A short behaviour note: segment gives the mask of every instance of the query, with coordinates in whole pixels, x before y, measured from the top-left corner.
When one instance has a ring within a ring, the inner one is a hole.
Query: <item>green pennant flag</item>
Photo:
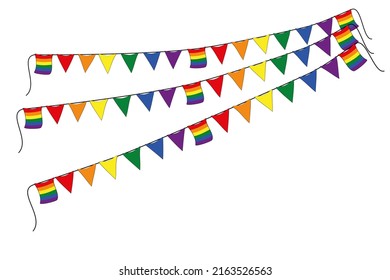
[[[133,53],[131,54],[122,54],[122,57],[130,71],[131,72],[133,71],[136,59],[138,55],[138,53]]]
[[[288,83],[281,86],[276,89],[281,92],[286,98],[292,102],[293,102],[294,88],[294,80]]]
[[[137,148],[124,154],[125,157],[135,166],[140,170],[141,165],[140,158],[140,147]]]
[[[284,54],[284,55],[271,59],[271,61],[281,72],[281,73],[285,74],[286,67],[287,63],[287,60],[288,54]]]
[[[274,34],[275,37],[280,44],[285,50],[289,39],[290,33],[290,31],[284,31],[286,32],[282,32]]]
[[[114,100],[115,102],[123,113],[124,113],[125,116],[127,116],[129,104],[131,96],[127,96],[123,97],[115,97]]]

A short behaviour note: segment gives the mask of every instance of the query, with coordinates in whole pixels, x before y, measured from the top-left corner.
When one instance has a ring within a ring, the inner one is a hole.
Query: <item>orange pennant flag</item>
[[[248,123],[250,122],[251,104],[251,100],[249,100],[239,105],[233,107],[248,121]]]
[[[85,55],[79,54],[79,57],[83,67],[83,68],[86,73],[88,69],[95,57],[95,55],[94,54],[90,55]]]
[[[236,49],[237,51],[240,55],[242,59],[244,59],[246,52],[248,44],[248,39],[246,40],[235,42],[232,43]]]
[[[241,90],[242,90],[244,79],[245,72],[245,68],[232,72],[228,73],[228,74],[234,81]]]
[[[78,170],[80,173],[90,185],[91,186],[92,186],[95,173],[96,165],[97,164],[95,164],[88,167],[83,168]]]
[[[77,121],[79,121],[80,118],[86,105],[86,102],[81,102],[83,103],[73,103],[69,104],[70,107]]]

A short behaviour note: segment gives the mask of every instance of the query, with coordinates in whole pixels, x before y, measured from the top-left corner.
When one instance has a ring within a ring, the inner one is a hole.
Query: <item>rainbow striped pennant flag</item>
[[[352,31],[358,27],[358,25],[354,19],[351,10],[350,10],[336,16],[335,17],[341,29],[342,28],[346,26],[351,26]]]
[[[42,108],[40,107],[36,107],[38,108],[25,108],[23,109],[25,116],[25,128],[28,129],[37,129],[41,128],[43,123],[42,116]]]
[[[187,85],[183,85],[183,88],[187,97],[187,105],[192,105],[202,103],[204,100],[204,96],[200,81],[195,83]]]
[[[357,70],[366,63],[367,60],[363,57],[362,56],[356,47],[356,45],[352,46],[352,47],[340,54],[340,56],[346,64],[350,70],[355,71]]]
[[[36,68],[34,72],[35,73],[37,74],[48,75],[52,72],[52,55],[40,55],[36,54],[35,56],[36,62]]]
[[[195,139],[196,145],[201,145],[209,142],[212,141],[213,137],[213,136],[209,127],[205,118],[204,120],[193,125],[188,126],[188,127],[192,133]]]
[[[351,32],[350,26],[345,26],[345,27],[338,31],[333,34],[341,48],[344,50],[346,50],[358,43],[358,42]]]
[[[191,62],[190,67],[191,68],[203,68],[207,66],[207,60],[205,50],[205,48],[200,48],[196,49],[192,49],[188,50],[190,57]]]
[[[44,182],[38,183],[35,184],[40,196],[40,204],[44,204],[53,202],[57,200],[58,198],[58,194],[56,188],[54,184],[54,179],[51,179]]]

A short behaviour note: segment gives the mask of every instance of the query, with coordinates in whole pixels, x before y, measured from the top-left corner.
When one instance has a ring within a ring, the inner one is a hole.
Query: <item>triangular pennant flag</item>
[[[88,69],[95,57],[95,55],[94,54],[90,55],[85,55],[79,54],[79,57],[82,65],[85,72],[87,72]]]
[[[145,145],[152,150],[154,152],[161,158],[163,159],[163,138],[161,138],[157,140],[148,144]]]
[[[109,73],[111,66],[116,55],[114,54],[99,54],[99,57],[107,73]]]
[[[274,34],[275,37],[280,44],[285,50],[289,39],[290,33],[290,31],[284,31],[286,32],[282,32]]]
[[[64,105],[62,104],[63,105],[47,106],[47,109],[57,124],[58,124],[59,121],[63,110]]]
[[[330,56],[331,54],[331,37],[329,36],[316,43],[314,44],[322,50],[327,54]]]
[[[308,74],[301,77],[299,78],[303,81],[314,91],[316,91],[316,85],[317,73],[315,69],[313,72],[308,73]]]
[[[183,150],[184,144],[184,137],[185,129],[183,129],[169,135],[168,136],[175,145],[181,150]]]
[[[132,164],[140,170],[141,168],[140,153],[140,149],[139,147],[135,149],[124,154],[125,158],[129,160]]]
[[[112,158],[104,161],[101,161],[100,164],[115,180],[116,178],[116,172],[117,156],[116,156]]]
[[[334,17],[330,18],[319,23],[316,24],[328,35],[330,35],[332,32],[332,26],[333,18]]]
[[[270,110],[273,111],[273,91],[271,90],[267,92],[258,96],[256,96],[256,99],[266,107]]]
[[[213,140],[213,136],[211,131],[207,123],[206,119],[203,120],[195,124],[188,126],[188,127],[193,135],[195,140],[195,144],[197,145],[201,145],[209,142]]]
[[[86,102],[81,102],[83,103],[73,103],[69,104],[70,107],[77,121],[79,121],[80,118],[86,105]]]
[[[305,42],[307,44],[308,44],[310,37],[312,29],[312,25],[311,25],[297,29],[296,30]]]
[[[271,58],[271,62],[278,68],[281,73],[285,74],[286,67],[287,63],[287,59],[288,55],[286,54],[283,55],[272,59]]]
[[[69,55],[57,55],[58,58],[65,72],[67,72],[68,69],[71,63],[74,56],[75,55],[71,54]]]
[[[121,54],[122,57],[127,66],[131,73],[133,71],[134,67],[138,54],[139,53],[133,53],[129,54]]]
[[[367,60],[361,55],[356,46],[357,45],[353,45],[352,47],[340,54],[340,56],[343,60],[347,66],[350,70],[355,71],[357,70],[367,62]]]
[[[127,116],[129,105],[130,100],[131,96],[126,96],[122,97],[115,97],[114,100],[117,105],[123,113],[126,117]]]
[[[172,68],[174,69],[179,57],[181,53],[181,50],[178,50],[174,51],[166,51],[165,53]]]
[[[90,101],[90,103],[97,114],[102,121],[103,118],[105,109],[107,101],[109,100],[105,99],[103,100]]]
[[[176,90],[176,88],[169,88],[171,89],[167,89],[161,90],[159,91],[161,95],[168,107],[170,107]]]
[[[144,53],[145,56],[149,63],[153,69],[154,70],[155,70],[160,54],[160,52],[155,52],[153,53]]]
[[[277,90],[281,92],[286,98],[292,102],[293,102],[294,90],[294,81],[291,81],[288,83],[278,87]]]
[[[247,120],[248,124],[250,122],[251,106],[251,100],[247,100],[248,101],[233,107]]]
[[[339,78],[339,74],[338,65],[337,56],[330,61],[321,67],[325,70],[330,73],[334,76],[338,78]]]
[[[211,47],[221,64],[223,64],[227,48],[227,44],[225,44],[221,45],[213,46]]]
[[[206,80],[220,98],[221,95],[223,82],[223,81],[223,75],[217,77]]]
[[[227,132],[228,132],[229,118],[229,110],[227,110],[223,112],[212,116],[217,123]]]
[[[266,55],[267,52],[269,38],[269,35],[265,35],[267,36],[258,37],[253,39],[258,46],[259,46]]]
[[[96,165],[97,164],[93,164],[93,165],[78,170],[80,173],[90,185],[91,186],[92,186],[95,173]]]
[[[250,66],[251,70],[256,74],[264,81],[265,81],[266,73],[266,61]]]
[[[310,46],[308,46],[304,48],[296,51],[294,51],[294,53],[302,62],[303,63],[307,66],[308,64],[309,55],[310,51]]]
[[[138,97],[144,105],[150,112],[151,108],[153,100],[154,92],[148,92],[150,93],[138,94],[137,95]]]
[[[72,191],[73,181],[73,177],[74,173],[72,172],[70,173],[68,173],[68,174],[56,177],[56,180],[61,183],[64,187],[65,188],[71,193]]]
[[[242,90],[244,79],[245,72],[245,68],[243,68],[241,69],[233,72],[229,72],[228,74],[234,81],[241,90]]]
[[[235,47],[237,51],[240,55],[242,59],[244,59],[246,52],[248,44],[248,40],[242,40],[244,41],[240,41],[234,42],[232,43],[234,47]]]

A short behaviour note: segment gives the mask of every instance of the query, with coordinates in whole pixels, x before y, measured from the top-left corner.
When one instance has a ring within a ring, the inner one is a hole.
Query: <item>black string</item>
[[[35,185],[32,185],[28,187],[27,192],[27,197],[34,215],[35,223],[34,227],[32,231],[34,232],[37,226],[37,219],[35,211],[30,199],[29,192],[30,188],[34,186]]]
[[[372,38],[368,36],[368,35],[365,28],[362,18],[359,12],[356,8],[352,8],[354,9],[350,9],[356,11],[356,12],[358,15],[362,24],[363,29],[367,38],[371,40],[372,40]]]
[[[19,109],[16,114],[16,120],[20,135],[21,141],[21,146],[19,151],[17,152],[20,153],[23,147],[23,137],[19,122],[18,115],[21,110],[22,112],[22,109]]]
[[[385,71],[379,68],[370,54],[370,53],[367,48],[366,46],[361,43],[358,43],[363,46],[363,47],[366,51],[375,67],[381,72],[385,72]]]
[[[32,82],[30,68],[29,64],[30,60],[34,55],[35,54],[33,54],[29,56],[27,62],[28,71],[29,77],[29,89],[26,95],[26,96],[30,93],[32,86]]]
[[[367,45],[364,40],[359,29],[358,30],[358,26],[357,26],[353,24],[354,25],[350,25],[348,26],[353,26],[357,28],[356,30],[358,31],[360,38],[361,39],[363,44],[364,44],[366,51],[371,54],[374,54],[374,52],[372,52],[368,49]]]

